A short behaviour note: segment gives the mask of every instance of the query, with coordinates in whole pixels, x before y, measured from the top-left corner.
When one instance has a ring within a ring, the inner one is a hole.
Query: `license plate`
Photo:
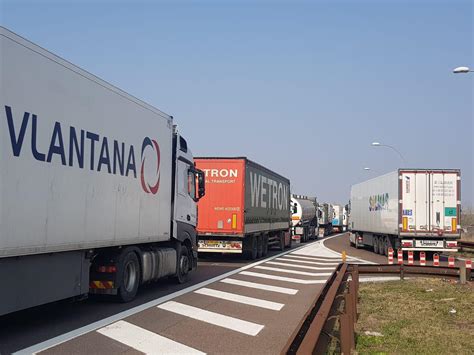
[[[422,247],[439,248],[443,248],[444,246],[443,241],[441,240],[416,240],[415,242],[415,246],[418,247]]]

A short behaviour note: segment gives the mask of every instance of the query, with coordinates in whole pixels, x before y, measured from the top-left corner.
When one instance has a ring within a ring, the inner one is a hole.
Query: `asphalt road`
[[[134,301],[125,304],[90,298],[82,301],[67,300],[33,308],[0,317],[0,355],[8,354],[47,340],[118,313],[186,288],[225,273],[239,268],[251,263],[251,261],[243,260],[237,255],[228,255],[224,256],[214,255],[207,255],[199,261],[197,270],[193,274],[189,282],[183,285],[176,284],[173,280],[165,279],[159,282],[142,287]],[[268,252],[267,259],[281,252],[272,250]]]

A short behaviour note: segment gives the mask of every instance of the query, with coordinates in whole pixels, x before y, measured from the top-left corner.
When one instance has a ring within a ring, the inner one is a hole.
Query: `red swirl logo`
[[[141,183],[143,190],[147,193],[155,194],[159,191],[160,177],[160,151],[158,143],[154,140],[152,140],[148,137],[146,137],[143,142],[142,146],[141,155],[142,164],[141,165]],[[146,161],[145,152],[149,146],[155,151],[156,155],[156,182],[154,181],[152,185],[146,181],[145,172],[145,159]]]

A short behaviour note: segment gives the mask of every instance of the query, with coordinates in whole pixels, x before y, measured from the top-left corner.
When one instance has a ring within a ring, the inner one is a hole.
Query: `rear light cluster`
[[[104,273],[115,273],[117,270],[116,266],[100,266],[97,268],[97,272]]]
[[[457,242],[455,241],[450,241],[446,242],[447,249],[448,248],[457,248]]]
[[[413,247],[413,241],[405,240],[403,240],[402,243],[402,247],[411,247],[409,248]]]

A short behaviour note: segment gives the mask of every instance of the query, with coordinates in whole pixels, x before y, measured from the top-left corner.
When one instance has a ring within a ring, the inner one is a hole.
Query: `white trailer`
[[[456,239],[460,238],[461,227],[460,222],[460,210],[461,206],[460,189],[461,179],[459,170],[443,169],[398,169],[400,170],[355,185],[351,187],[350,240],[355,247],[368,246],[372,248],[374,252],[386,255],[388,248],[417,251],[457,251],[457,244]]]
[[[317,214],[317,205],[316,198],[311,198],[300,195],[292,195],[291,199],[292,213],[292,239],[296,241],[306,242],[311,239],[316,239]]]
[[[349,204],[346,204],[343,209],[343,218],[342,227],[342,231],[345,232],[348,230],[349,218]]]
[[[344,208],[342,205],[334,204],[332,205],[333,209],[333,213],[332,226],[333,231],[342,232],[343,230],[343,226],[344,216],[343,212]]]
[[[196,202],[204,193],[204,175],[194,167],[192,154],[185,140],[176,132],[172,117],[145,103],[0,26],[0,285],[0,315],[61,299],[93,293],[113,294],[124,303],[134,298],[139,285],[166,276],[173,276],[183,283],[197,264],[196,217]]]
[[[323,237],[328,235],[332,233],[332,224],[334,213],[332,205],[328,203],[323,203],[318,205],[318,212],[317,210],[318,218],[318,233],[319,237]]]

